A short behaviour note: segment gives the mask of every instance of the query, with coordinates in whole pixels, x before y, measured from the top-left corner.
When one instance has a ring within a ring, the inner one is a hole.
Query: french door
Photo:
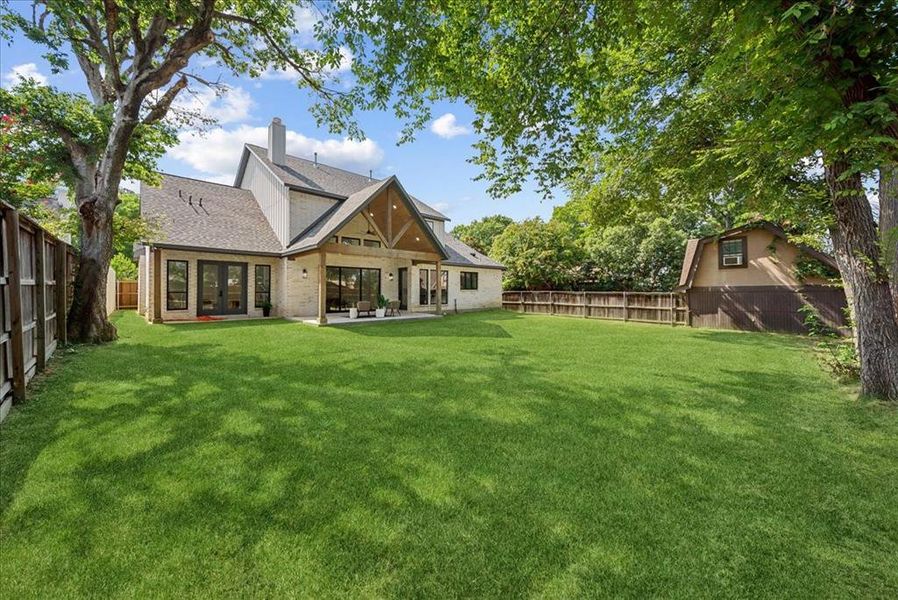
[[[213,261],[198,261],[198,292],[197,315],[214,315],[247,314],[247,263],[240,263]]]

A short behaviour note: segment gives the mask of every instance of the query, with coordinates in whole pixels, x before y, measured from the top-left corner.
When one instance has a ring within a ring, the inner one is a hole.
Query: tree
[[[173,112],[173,102],[191,84],[216,85],[189,68],[192,59],[201,54],[212,58],[232,74],[258,76],[267,69],[293,70],[301,82],[331,101],[326,105],[330,119],[355,132],[353,124],[340,116],[345,114],[346,100],[325,86],[326,71],[340,63],[342,55],[340,48],[311,51],[292,44],[296,28],[292,4],[270,0],[120,0],[35,0],[31,19],[11,10],[4,0],[0,20],[6,34],[16,28],[47,50],[45,56],[56,71],[65,70],[73,56],[85,79],[91,98],[25,82],[4,98],[3,115],[13,105],[21,125],[35,141],[35,149],[51,152],[62,178],[73,187],[79,222],[80,252],[72,304],[68,317],[69,338],[78,341],[106,341],[117,335],[105,315],[105,279],[113,249],[113,218],[119,199],[119,184],[124,176],[153,180],[155,160],[175,141],[173,119],[188,123],[203,119],[202,115]]]
[[[898,165],[880,167],[878,192],[879,204],[879,229],[884,261],[887,266],[896,313],[898,315]]]
[[[591,266],[589,277],[599,288],[609,290],[646,291],[669,291],[676,287],[685,251],[687,235],[668,219],[662,217],[652,218],[643,218],[635,222],[604,227],[585,237],[582,241],[588,262]]]
[[[583,261],[583,254],[570,228],[555,222],[546,223],[541,218],[533,218],[509,225],[493,242],[492,257],[504,264],[507,268],[503,278],[503,288],[508,289],[563,289],[577,281],[580,276],[579,270]]]
[[[514,222],[511,218],[501,215],[492,215],[472,222],[466,225],[462,224],[454,227],[451,232],[453,236],[481,253],[489,255],[495,238],[501,234],[506,228]]]
[[[898,11],[893,0],[870,3],[827,0],[784,2],[771,0],[577,3],[564,0],[421,3],[368,2],[338,2],[322,36],[331,44],[346,44],[354,53],[358,85],[354,96],[368,98],[368,106],[392,106],[407,122],[407,135],[429,119],[428,99],[463,97],[475,112],[476,157],[495,194],[515,193],[532,176],[546,191],[579,175],[586,164],[614,156],[612,174],[627,183],[630,174],[656,180],[657,198],[665,198],[670,182],[683,183],[676,199],[712,206],[736,190],[754,190],[755,194],[738,194],[766,213],[800,214],[807,208],[828,231],[845,286],[852,296],[861,368],[861,393],[898,401],[898,325],[872,211],[862,183],[864,175],[898,163]],[[631,170],[624,157],[649,158]]]

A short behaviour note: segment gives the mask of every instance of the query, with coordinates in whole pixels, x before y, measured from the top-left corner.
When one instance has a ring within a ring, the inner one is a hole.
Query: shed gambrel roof
[[[367,176],[287,154],[285,165],[278,165],[269,160],[266,148],[251,144],[245,144],[244,149],[235,179],[235,186],[240,187],[249,152],[254,155],[286,185],[295,190],[343,200],[375,183],[385,181],[372,179]],[[425,217],[442,220],[449,220],[448,217],[416,198],[410,196],[419,212]]]

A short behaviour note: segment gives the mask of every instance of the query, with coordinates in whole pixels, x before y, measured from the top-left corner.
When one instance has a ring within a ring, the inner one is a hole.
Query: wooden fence
[[[684,297],[680,294],[667,292],[586,292],[564,291],[505,291],[503,295],[502,303],[504,308],[521,312],[575,316],[579,317],[678,325],[688,325],[688,309]]]
[[[138,309],[138,282],[135,280],[118,280],[116,286],[116,309]]]
[[[69,306],[74,269],[74,252],[70,245],[58,239],[6,203],[0,203],[0,306],[0,415],[0,421],[13,403],[24,400],[26,385],[33,375],[43,369],[59,343],[65,341],[66,331],[65,316]]]

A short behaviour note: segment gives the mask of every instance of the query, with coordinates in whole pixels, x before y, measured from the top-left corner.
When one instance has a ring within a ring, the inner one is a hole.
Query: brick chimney
[[[281,165],[285,165],[286,159],[286,128],[279,117],[274,117],[271,122],[268,129],[268,157],[274,164]]]

